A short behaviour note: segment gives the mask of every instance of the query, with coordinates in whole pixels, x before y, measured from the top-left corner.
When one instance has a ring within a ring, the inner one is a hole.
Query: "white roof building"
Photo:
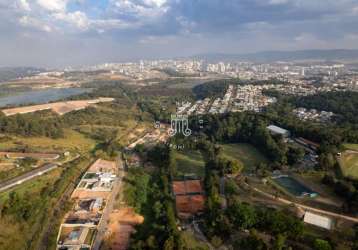
[[[313,225],[329,230],[331,230],[333,226],[333,222],[331,218],[324,216],[323,216],[309,212],[306,212],[304,216],[304,222],[309,224]]]
[[[288,137],[290,134],[291,133],[287,130],[274,125],[269,125],[267,128],[271,133],[276,134],[283,135],[281,136]]]

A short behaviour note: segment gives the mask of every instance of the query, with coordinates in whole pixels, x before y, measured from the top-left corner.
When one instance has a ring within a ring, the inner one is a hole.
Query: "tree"
[[[302,148],[298,147],[289,147],[287,158],[288,162],[288,164],[293,165],[297,163],[302,160],[305,154],[304,150]]]
[[[314,249],[317,250],[332,250],[332,248],[328,241],[327,241],[320,239],[316,239],[314,243]]]
[[[280,234],[278,234],[275,239],[273,246],[273,250],[281,250],[283,249],[285,245],[286,237],[284,235]]]
[[[326,170],[333,169],[333,168],[335,165],[335,160],[332,154],[330,153],[321,153],[319,157],[319,165],[322,169]]]
[[[256,216],[255,210],[249,205],[240,203],[239,201],[236,201],[228,207],[227,213],[230,219],[236,227],[238,227],[244,229],[252,228],[255,224],[257,219]]]
[[[24,168],[31,167],[37,164],[38,160],[30,157],[26,157],[22,159],[19,162],[21,167],[26,167]]]
[[[259,238],[255,230],[251,230],[250,232],[250,236],[246,238],[235,242],[234,245],[234,249],[237,250],[244,250],[242,249],[249,250],[267,250],[268,248],[266,244],[263,240]]]

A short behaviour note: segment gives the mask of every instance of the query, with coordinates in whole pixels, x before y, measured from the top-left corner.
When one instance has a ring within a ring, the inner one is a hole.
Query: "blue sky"
[[[0,66],[28,65],[53,67],[71,65],[79,65],[130,60],[136,60],[140,58],[157,58],[193,55],[203,53],[243,53],[267,50],[282,50],[346,48],[358,48],[358,0],[0,0]]]

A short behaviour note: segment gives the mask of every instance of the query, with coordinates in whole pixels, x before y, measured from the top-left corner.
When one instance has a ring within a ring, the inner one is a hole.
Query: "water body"
[[[292,194],[298,197],[308,196],[313,197],[317,196],[317,193],[314,192],[310,189],[299,182],[293,178],[288,176],[281,176],[273,179],[274,181]]]
[[[41,104],[63,99],[72,96],[92,91],[90,89],[78,88],[66,88],[64,89],[55,89],[35,90],[29,91],[16,94],[16,95],[4,97],[0,97],[0,107],[13,106],[19,105],[34,104]]]

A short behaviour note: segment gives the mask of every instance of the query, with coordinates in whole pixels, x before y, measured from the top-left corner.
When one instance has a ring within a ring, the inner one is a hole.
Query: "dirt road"
[[[274,196],[256,188],[252,187],[249,188],[251,188],[255,191],[267,197],[278,201],[284,204],[290,205],[292,204],[303,209],[325,215],[331,216],[337,218],[342,219],[356,223],[358,223],[358,218],[345,215],[332,212],[320,209],[314,208],[309,206],[294,202],[288,200],[283,198],[277,197]]]

